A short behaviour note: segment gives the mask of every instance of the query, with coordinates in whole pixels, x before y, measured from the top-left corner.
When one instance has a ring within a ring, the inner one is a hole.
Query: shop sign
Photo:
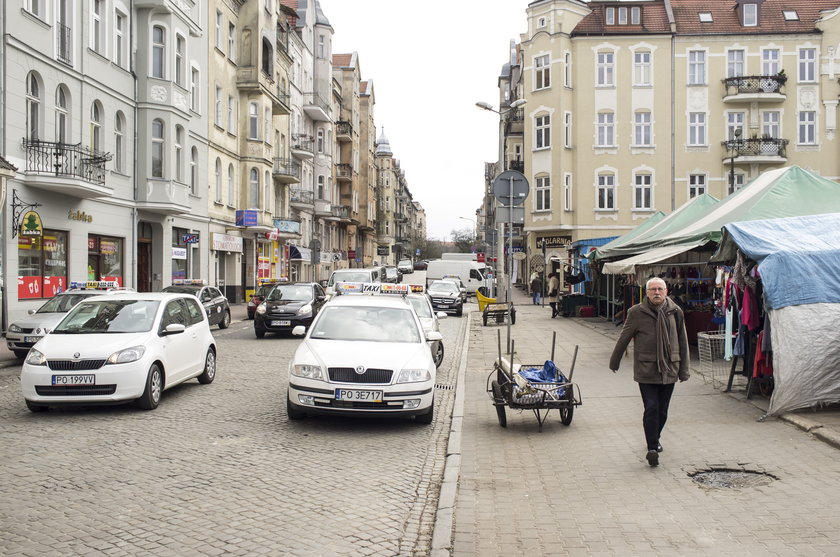
[[[265,235],[266,239],[273,241],[276,241],[280,239],[280,232],[276,228],[269,232],[266,232]]]
[[[172,259],[181,260],[187,260],[187,249],[185,248],[172,246]]]
[[[389,246],[377,246],[377,255],[385,255],[385,256],[389,255],[390,251],[390,250]]]
[[[89,223],[92,223],[93,219],[92,215],[88,215],[86,212],[77,210],[69,209],[68,212],[68,220],[72,220]]]
[[[182,239],[182,243],[187,244],[195,244],[199,243],[199,233],[183,233],[181,239]]]
[[[485,262],[486,258],[486,256],[484,252],[480,252],[476,253],[476,262],[480,263]]]
[[[546,249],[553,248],[557,248],[570,249],[572,240],[571,236],[563,236],[539,237],[536,238],[536,246],[541,249],[544,241]]]
[[[347,254],[348,259],[355,259],[356,257],[356,251],[354,250],[349,250],[348,249]]]
[[[43,232],[43,227],[40,215],[35,211],[28,211],[22,216],[20,227],[20,235],[26,237],[40,237]]]
[[[112,255],[117,253],[117,242],[102,239],[100,242],[100,254],[105,255]]]
[[[243,240],[241,237],[217,233],[213,233],[212,240],[212,249],[218,251],[239,252],[240,254],[243,250]]]
[[[296,234],[300,234],[300,227],[301,223],[297,221],[285,219],[273,219],[273,225],[275,229],[279,232]]]
[[[237,210],[235,214],[235,222],[237,226],[256,226],[258,223],[257,210]]]

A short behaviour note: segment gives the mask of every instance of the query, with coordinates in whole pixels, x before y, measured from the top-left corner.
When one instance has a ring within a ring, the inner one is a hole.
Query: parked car
[[[400,272],[404,274],[412,274],[414,270],[414,265],[410,259],[402,259],[397,263],[397,267]]]
[[[459,287],[454,282],[447,280],[435,280],[427,287],[427,293],[430,298],[434,310],[439,310],[459,316],[463,315],[463,301]]]
[[[205,309],[210,325],[217,325],[221,329],[225,329],[230,325],[231,319],[230,309],[228,300],[216,287],[208,285],[203,281],[176,280],[173,285],[165,287],[161,292],[168,293],[173,293],[190,294],[196,297]]]
[[[257,307],[254,320],[254,331],[257,338],[263,338],[267,332],[278,333],[289,333],[297,326],[301,325],[308,328],[326,301],[326,295],[322,287],[316,283],[283,283],[275,286],[267,295],[264,301]]]
[[[110,404],[135,400],[141,408],[149,410],[158,407],[163,391],[195,377],[202,384],[211,383],[215,378],[217,349],[205,312],[194,295],[179,293],[120,293],[112,295],[91,297],[77,304],[50,333],[35,344],[25,359],[20,376],[22,394],[29,409],[33,412],[45,411],[49,406],[76,404]]]
[[[466,303],[468,300],[468,294],[465,286],[463,282],[460,277],[452,275],[446,275],[440,280],[447,280],[453,282],[458,286],[461,293],[462,302]]]
[[[283,283],[276,281],[271,282],[265,282],[261,283],[250,299],[246,307],[248,319],[254,319],[254,315],[258,306],[264,301],[267,294],[277,285]]]
[[[424,293],[414,293],[407,296],[413,308],[417,314],[423,326],[425,332],[435,331],[440,333],[439,321],[447,317],[446,312],[435,312],[432,307],[429,297]],[[440,367],[444,357],[444,348],[443,339],[429,341],[430,348],[436,367]]]
[[[361,415],[414,416],[417,422],[428,424],[434,419],[436,365],[426,342],[443,339],[439,332],[426,332],[411,304],[404,296],[409,290],[407,285],[357,283],[352,285],[356,295],[339,293],[327,303],[312,324],[289,364],[289,382],[287,394],[287,414],[290,419],[299,419],[315,413]],[[398,295],[368,294],[372,291],[390,291]],[[293,330],[294,335],[304,335],[304,327],[300,326]]]
[[[19,358],[25,358],[30,348],[53,329],[74,306],[81,301],[94,296],[124,292],[134,292],[134,289],[119,287],[112,281],[90,281],[86,282],[71,282],[69,289],[56,295],[36,310],[30,310],[28,316],[11,323],[6,334],[7,347]]]
[[[428,265],[428,261],[426,260],[419,260],[414,262],[413,267],[414,270],[427,270]]]
[[[396,266],[390,265],[385,265],[384,268],[384,277],[382,282],[386,282],[398,284],[402,282],[402,274]]]

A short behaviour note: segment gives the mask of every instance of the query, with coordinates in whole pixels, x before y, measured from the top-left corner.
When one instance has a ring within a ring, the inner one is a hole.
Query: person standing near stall
[[[549,277],[548,286],[549,305],[550,305],[552,312],[551,318],[554,318],[560,314],[560,308],[558,307],[559,295],[559,288],[560,284],[558,275],[556,272],[552,272],[547,276]]]
[[[646,282],[646,296],[640,303],[630,307],[623,327],[610,359],[609,368],[615,373],[618,369],[629,342],[634,339],[634,380],[638,383],[644,407],[643,425],[647,446],[646,458],[650,466],[658,466],[661,449],[660,436],[667,419],[670,400],[677,380],[686,381],[689,377],[689,348],[683,313],[679,306],[667,296],[667,287],[664,280],[655,277]]]

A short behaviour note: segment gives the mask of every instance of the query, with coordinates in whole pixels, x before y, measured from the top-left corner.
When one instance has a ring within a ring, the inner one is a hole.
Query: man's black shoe
[[[646,458],[650,466],[653,467],[658,466],[659,460],[659,453],[655,450],[649,450],[647,453]]]
[[[658,444],[656,450],[657,453],[659,453],[663,452],[663,448],[661,444]]]

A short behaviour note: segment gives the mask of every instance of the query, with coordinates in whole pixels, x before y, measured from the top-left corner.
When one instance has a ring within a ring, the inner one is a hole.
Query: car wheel
[[[436,367],[440,367],[441,364],[444,358],[444,346],[442,341],[438,341],[438,347],[434,356],[434,362]]]
[[[292,404],[287,393],[287,415],[290,420],[297,420],[302,419],[306,417],[306,412],[298,409]]]
[[[204,369],[202,374],[197,377],[199,383],[204,384],[212,383],[215,377],[217,366],[216,355],[212,348],[208,350],[206,357]]]
[[[222,329],[226,329],[230,325],[231,319],[230,313],[229,310],[226,310],[222,318],[222,319],[219,323],[219,328]]]
[[[429,424],[433,421],[434,415],[434,399],[432,404],[427,411],[421,414],[415,415],[415,422],[422,424]]]
[[[25,400],[26,405],[29,410],[34,413],[42,412],[47,411],[48,407],[44,405],[38,404],[28,400]]]
[[[146,410],[154,410],[159,404],[163,388],[163,374],[159,365],[156,363],[150,367],[147,377],[145,389],[143,394],[137,401],[140,408]]]
[[[254,332],[255,332],[255,336],[260,339],[265,337],[266,331],[265,329],[255,327]]]
[[[463,314],[463,306],[460,306],[456,312],[456,316],[462,316]]]
[[[13,351],[17,359],[25,359],[28,354],[28,350],[15,350]]]

